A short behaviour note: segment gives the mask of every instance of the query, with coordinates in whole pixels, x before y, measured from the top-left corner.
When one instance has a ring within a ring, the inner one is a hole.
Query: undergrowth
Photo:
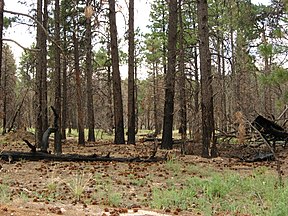
[[[5,184],[0,184],[0,203],[6,203],[10,201],[11,195],[11,191],[9,185]]]
[[[195,174],[191,176],[187,175],[180,178],[172,178],[168,179],[163,187],[152,188],[152,198],[150,204],[151,208],[164,209],[175,209],[179,208],[183,210],[200,212],[205,215],[213,215],[220,212],[231,215],[241,214],[254,215],[288,215],[288,207],[287,203],[288,189],[287,185],[288,181],[284,182],[284,187],[279,187],[277,175],[273,175],[267,168],[259,168],[249,175],[242,175],[228,170],[221,173],[215,171],[203,176],[198,174],[203,172],[202,168],[197,167],[199,172],[196,171],[197,166],[193,166],[193,170],[189,165],[190,171]],[[174,163],[172,170],[176,167]],[[182,183],[178,184],[180,180]]]

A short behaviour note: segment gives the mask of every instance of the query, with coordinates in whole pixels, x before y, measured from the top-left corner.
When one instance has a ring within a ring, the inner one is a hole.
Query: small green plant
[[[181,170],[181,163],[177,160],[171,159],[173,160],[168,160],[166,163],[166,169],[171,171],[175,174],[179,173]]]
[[[122,201],[122,195],[120,193],[109,191],[111,192],[107,193],[107,199],[108,203],[106,203],[114,207],[119,207],[121,205]]]
[[[9,186],[5,184],[0,184],[0,202],[3,203],[9,202],[11,197],[11,191]]]
[[[113,180],[110,178],[106,179],[102,179],[100,175],[98,174],[99,175],[95,175],[96,181],[95,189],[96,193],[92,195],[94,199],[102,200],[103,204],[108,205],[115,207],[119,207],[123,201],[121,193],[117,192],[113,186]]]
[[[66,183],[71,192],[77,201],[80,201],[82,195],[88,185],[89,182],[92,178],[92,174],[86,175],[83,172],[82,174],[78,174],[74,175],[74,177]]]
[[[139,187],[144,186],[147,182],[145,178],[135,178],[131,180],[131,184]]]
[[[28,202],[29,201],[29,197],[27,193],[23,191],[21,191],[19,195],[19,198],[25,202]]]
[[[191,187],[184,188],[182,189],[178,189],[174,187],[171,188],[163,190],[158,188],[154,188],[152,192],[152,200],[150,204],[151,207],[154,208],[162,209],[169,208],[179,208],[184,209],[186,210],[190,208],[193,203],[193,200],[196,194],[196,191]]]

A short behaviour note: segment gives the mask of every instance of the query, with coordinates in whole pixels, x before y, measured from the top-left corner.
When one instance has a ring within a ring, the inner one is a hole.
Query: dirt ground
[[[151,196],[151,188],[157,186],[161,187],[164,180],[178,176],[165,169],[166,162],[148,163],[92,162],[79,162],[27,161],[6,162],[0,160],[0,196],[0,215],[6,216],[17,215],[21,216],[46,215],[67,215],[71,216],[98,215],[102,216],[115,215],[136,215],[140,216],[167,215],[201,215],[201,212],[189,211],[183,211],[179,209],[174,209],[153,210],[149,208],[149,200]],[[260,150],[246,145],[226,144],[219,144],[219,157],[212,159],[207,159],[199,157],[201,150],[200,144],[190,144],[193,154],[182,156],[177,148],[168,153],[170,159],[181,161],[184,165],[180,173],[187,174],[186,167],[192,164],[196,164],[204,168],[211,167],[218,170],[230,169],[239,172],[247,173],[259,166],[266,166],[274,170],[277,162],[265,161],[249,163],[238,159],[254,153]],[[85,147],[77,146],[75,139],[69,138],[63,145],[63,153],[91,154],[106,155],[110,152],[110,157],[142,157],[151,155],[154,147],[154,143],[145,142],[134,145],[114,145],[108,142],[101,141],[93,143],[87,143]],[[0,151],[18,151],[29,152],[30,150],[22,140],[27,139],[33,142],[34,138],[33,134],[23,131],[17,131],[0,137]],[[282,176],[288,176],[287,149],[279,147],[277,151],[281,164]],[[156,156],[163,157],[168,151],[158,150]],[[3,188],[6,184],[10,187],[10,194]],[[149,174],[153,173],[153,178]]]

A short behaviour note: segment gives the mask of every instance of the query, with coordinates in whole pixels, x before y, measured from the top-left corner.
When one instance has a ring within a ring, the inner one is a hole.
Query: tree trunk
[[[42,127],[43,133],[49,127],[48,122],[48,98],[47,79],[47,36],[45,32],[45,31],[42,30],[41,33],[41,39],[42,49],[41,49],[43,53],[42,62],[42,109],[42,119],[43,123]],[[43,9],[43,26],[47,32],[48,26],[48,0],[44,0]]]
[[[179,25],[180,29],[179,36],[179,73],[180,71],[179,78],[179,89],[180,111],[180,126],[179,131],[183,140],[186,139],[187,131],[187,118],[186,99],[186,84],[185,67],[184,63],[185,63],[184,43],[184,33],[182,15],[181,0],[179,2]]]
[[[54,48],[55,54],[54,52],[55,58],[55,79],[54,83],[55,87],[54,86],[55,92],[55,102],[54,106],[57,113],[59,117],[55,120],[58,121],[53,123],[58,126],[58,128],[56,128],[54,140],[54,153],[58,155],[62,154],[61,135],[61,61],[60,57],[61,51],[59,47],[61,42],[60,37],[60,9],[59,0],[55,0],[55,12],[54,16],[55,22],[55,41],[58,45],[54,44]]]
[[[158,78],[159,80],[158,73],[158,64],[155,62],[153,62],[153,97],[153,102],[154,108],[153,106],[154,122],[155,130],[154,135],[156,136],[161,133],[161,125],[159,121],[159,89]]]
[[[137,80],[138,82],[137,73],[137,65],[135,68],[134,84],[135,104],[135,134],[137,134],[139,129],[139,106],[137,98],[138,98],[138,84]]]
[[[40,23],[37,23],[36,48],[40,49],[42,51],[37,54],[36,75],[36,83],[35,96],[36,100],[35,101],[36,119],[36,123],[35,127],[36,133],[36,143],[37,147],[41,147],[42,138],[43,132],[44,134],[43,125],[43,111],[42,107],[43,107],[42,97],[43,91],[42,86],[43,66],[42,68],[43,56],[44,53],[43,48],[43,43],[42,30],[40,26],[42,22],[42,0],[37,0],[37,21]]]
[[[211,56],[209,48],[209,40],[208,17],[208,7],[207,0],[197,0],[197,9],[199,24],[198,28],[199,32],[199,37],[200,45],[199,43],[200,59],[201,85],[201,91],[202,99],[201,97],[202,119],[202,157],[209,157],[210,142],[212,141],[212,136],[214,133],[214,125],[213,102],[213,92],[212,85],[211,62]]]
[[[80,63],[79,56],[79,43],[78,38],[76,34],[77,31],[73,31],[73,35],[74,51],[74,66],[75,72],[76,92],[76,100],[77,104],[78,124],[78,143],[79,145],[83,145],[85,144],[84,129],[84,120],[82,106],[83,108],[82,102],[82,98],[81,79],[81,75],[79,61]],[[73,20],[75,29],[77,28],[75,20]]]
[[[95,134],[94,127],[95,129],[94,109],[93,97],[92,78],[93,80],[92,71],[92,40],[91,23],[91,19],[90,14],[87,14],[86,19],[86,66],[86,70],[87,100],[87,109],[88,129],[88,141],[93,142],[95,142]],[[86,8],[91,7],[90,2],[92,1],[88,0],[87,0],[86,4]]]
[[[112,132],[114,127],[114,125],[113,104],[112,88],[111,68],[111,66],[108,66],[107,71],[108,74],[107,75],[108,78],[107,83],[107,91],[109,96],[111,96],[112,97],[108,97],[108,105],[106,114],[108,122],[108,130]]]
[[[166,74],[167,72],[167,62],[166,58],[167,56],[166,41],[162,39],[162,57],[163,69],[163,73]],[[165,34],[166,36],[166,23],[165,12],[164,7],[166,3],[166,1],[162,0],[161,2],[163,10],[162,8],[162,30],[163,38]]]
[[[265,113],[267,116],[275,114],[273,112],[273,108],[272,103],[273,105],[272,96],[273,92],[271,86],[269,85],[265,85],[264,88],[264,107]],[[271,58],[271,55],[267,53],[262,53],[264,54],[263,59],[264,57],[264,75],[267,76],[271,73],[271,68],[269,58]],[[262,42],[264,46],[267,46],[268,44],[267,38],[265,32],[265,30],[262,34]]]
[[[176,68],[175,70],[176,64],[176,54],[177,32],[177,0],[169,0],[169,12],[168,35],[168,68],[167,73],[165,79],[166,86],[165,93],[164,116],[163,127],[163,132],[162,139],[161,148],[166,149],[172,149],[173,133],[173,126],[174,104],[174,92],[175,84]]]
[[[67,29],[66,25],[67,25],[66,21],[66,17],[61,17],[62,21],[63,31],[63,41],[62,45],[64,53],[63,54],[62,76],[62,99],[61,126],[61,137],[62,139],[66,139],[66,134],[68,112],[67,114],[68,107],[67,98],[67,58],[66,54],[67,46]]]
[[[135,84],[134,79],[134,72],[135,64],[134,59],[135,57],[134,52],[135,48],[134,41],[134,0],[130,0],[129,3],[129,31],[128,35],[129,39],[128,44],[129,42],[128,59],[128,139],[127,143],[130,144],[135,144],[135,93],[134,88]]]
[[[7,85],[8,72],[7,67],[7,55],[5,47],[4,49],[5,55],[2,54],[2,60],[3,62],[1,64],[3,68],[4,69],[2,73],[3,77],[3,87],[2,85],[3,93],[2,91],[3,97],[3,123],[2,127],[3,127],[2,135],[4,135],[6,133],[7,121],[7,92],[8,94]]]
[[[3,105],[4,89],[2,87],[2,73],[3,75],[2,68],[2,62],[3,54],[2,56],[3,44],[3,40],[2,42],[3,35],[4,15],[3,17],[4,4],[4,0],[0,0],[0,119],[4,118],[4,109],[2,113],[2,109]],[[4,122],[4,119],[3,120]]]
[[[121,88],[121,80],[119,66],[119,55],[118,51],[117,32],[116,19],[115,4],[115,0],[110,0],[109,3],[109,10],[110,32],[111,46],[112,68],[113,89],[114,111],[115,133],[114,143],[117,144],[125,144],[124,131],[123,110],[123,106]]]

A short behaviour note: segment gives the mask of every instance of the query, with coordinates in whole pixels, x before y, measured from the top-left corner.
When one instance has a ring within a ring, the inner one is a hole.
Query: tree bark
[[[165,80],[166,87],[165,88],[165,94],[164,115],[163,128],[161,148],[166,149],[172,149],[173,133],[173,127],[174,105],[174,94],[176,71],[175,66],[176,68],[176,54],[177,32],[177,0],[169,0],[169,12],[168,35],[168,68]]]
[[[42,56],[42,96],[41,94],[42,100],[42,123],[43,121],[42,130],[44,131],[49,127],[48,122],[48,98],[47,79],[47,63],[48,65],[47,56],[48,55],[47,48],[47,34],[44,32],[48,30],[48,21],[49,17],[48,12],[48,0],[44,0],[43,3],[43,26],[45,30],[42,30],[41,32]]]
[[[61,53],[60,46],[59,46],[54,45],[55,65],[55,79],[54,83],[55,87],[54,86],[55,92],[55,102],[54,106],[58,116],[57,122],[55,122],[58,127],[56,131],[55,130],[54,145],[54,153],[58,155],[62,154],[61,135],[61,84]],[[58,45],[60,45],[61,40],[60,39],[60,7],[59,0],[55,0],[55,12],[54,16],[55,22],[55,40]]]
[[[73,31],[74,54],[74,66],[75,72],[76,92],[76,96],[77,110],[78,118],[77,116],[78,122],[78,143],[79,145],[83,145],[85,144],[84,129],[84,117],[82,107],[83,107],[82,102],[82,96],[81,79],[81,75],[79,61],[80,63],[79,54],[79,43],[77,35],[76,36],[77,31]],[[77,28],[75,20],[73,20],[74,25],[75,29]]]
[[[125,144],[124,131],[123,110],[123,106],[121,88],[121,80],[119,66],[119,55],[118,51],[117,32],[116,19],[115,4],[115,0],[110,0],[109,3],[109,12],[110,32],[111,46],[112,68],[113,89],[114,111],[115,133],[114,143],[117,144]]]
[[[201,92],[202,98],[201,96],[202,119],[202,157],[209,157],[210,143],[213,139],[212,135],[214,134],[214,124],[213,101],[212,77],[211,70],[211,56],[209,48],[209,40],[208,17],[208,7],[207,0],[197,0],[197,11],[199,26],[198,24],[199,35],[200,45],[199,43],[200,59],[201,85]]]
[[[185,62],[184,43],[184,33],[182,15],[182,9],[181,0],[179,0],[179,25],[180,29],[179,38],[179,84],[179,90],[180,110],[180,126],[179,131],[183,140],[186,139],[187,133],[187,117],[186,98],[186,85],[185,66]]]
[[[87,162],[100,161],[113,162],[111,161],[120,162],[153,162],[165,161],[166,159],[167,158],[153,157],[153,155],[149,158],[131,157],[127,158],[121,157],[110,157],[109,155],[105,156],[98,156],[94,154],[90,155],[69,154],[55,155],[50,154],[42,152],[26,152],[6,151],[2,151],[0,154],[1,159],[6,161],[10,161],[10,162],[23,160],[34,161],[46,160],[66,162]]]
[[[2,73],[3,77],[3,83],[2,87],[3,91],[2,90],[3,98],[3,120],[2,125],[3,129],[2,134],[3,136],[6,132],[7,122],[7,92],[8,94],[7,87],[7,80],[8,76],[7,63],[7,55],[5,47],[3,51],[4,51],[5,55],[2,54],[3,61],[1,65],[2,65],[2,69],[4,69]],[[3,64],[4,62],[4,66]]]
[[[2,51],[3,43],[2,39],[3,37],[3,33],[4,17],[3,13],[4,9],[4,0],[0,0],[0,90],[3,90],[1,89],[2,83],[2,56],[3,58]],[[0,92],[0,101],[2,100],[1,95],[2,95]]]
[[[134,85],[135,87],[134,74],[135,63],[134,59],[135,57],[134,52],[135,48],[134,39],[134,0],[130,0],[129,3],[129,33],[128,37],[129,37],[128,41],[129,45],[128,52],[128,100],[128,139],[127,143],[130,144],[135,144],[135,94]]]
[[[37,55],[36,76],[36,83],[35,96],[36,100],[35,101],[36,119],[36,123],[35,127],[36,131],[36,146],[41,147],[42,138],[43,132],[44,134],[43,125],[43,111],[42,106],[43,108],[42,95],[42,86],[43,66],[42,68],[43,52],[43,37],[42,30],[40,26],[40,23],[41,25],[43,20],[42,17],[42,0],[37,0],[37,21],[36,48],[42,51]]]
[[[64,53],[63,54],[62,74],[62,101],[61,120],[61,137],[62,139],[66,139],[66,132],[68,116],[67,109],[68,111],[67,93],[67,55],[66,51],[67,49],[67,28],[66,17],[63,17],[63,14],[61,18],[62,19],[63,33],[63,40],[62,45]]]
[[[93,79],[92,72],[92,42],[91,21],[91,17],[86,16],[86,21],[86,75],[87,95],[87,109],[88,129],[88,141],[93,142],[95,142],[95,134],[94,127],[95,129],[94,109],[93,95],[92,80]],[[90,2],[92,1],[88,0],[87,0],[86,5],[86,7],[91,7]]]
[[[113,105],[113,97],[108,97],[108,105],[106,114],[108,122],[108,131],[112,133],[114,126],[114,122]],[[113,93],[112,88],[113,88],[112,85],[111,66],[108,66],[107,69],[107,78],[108,76],[107,85],[107,91],[109,96],[112,96]]]
[[[153,109],[154,123],[155,131],[154,133],[155,137],[159,134],[161,133],[161,125],[159,117],[160,117],[159,114],[159,83],[158,68],[158,64],[155,62],[153,62],[153,82]]]
[[[2,87],[2,73],[3,75],[2,68],[2,60],[3,56],[2,52],[3,48],[3,39],[2,41],[3,35],[4,17],[3,13],[4,9],[4,0],[0,0],[0,119],[3,119],[4,122],[4,109],[2,113],[2,109],[3,105],[4,89]]]

